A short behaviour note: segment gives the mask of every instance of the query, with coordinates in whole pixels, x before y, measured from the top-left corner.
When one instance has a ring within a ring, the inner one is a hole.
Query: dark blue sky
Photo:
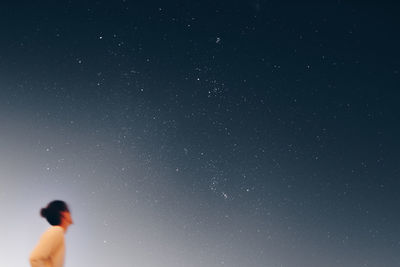
[[[22,227],[17,239],[24,244],[23,250],[15,239],[5,239],[3,250],[10,250],[8,266],[21,266],[46,224],[38,215],[39,208],[54,198],[61,198],[70,203],[76,223],[67,236],[67,266],[221,266],[396,266],[400,264],[399,199],[400,110],[398,104],[400,71],[399,4],[347,3],[343,1],[308,2],[304,4],[278,1],[175,1],[166,3],[127,1],[65,1],[33,3],[0,3],[0,156],[3,171],[0,175],[0,208],[19,220],[17,226],[4,220],[0,226],[10,232]]]

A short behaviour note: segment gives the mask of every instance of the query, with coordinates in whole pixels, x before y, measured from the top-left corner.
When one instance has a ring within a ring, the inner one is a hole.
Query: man
[[[32,252],[29,259],[32,267],[64,267],[65,247],[64,236],[69,226],[73,223],[69,209],[66,203],[60,200],[56,200],[49,203],[46,208],[41,208],[40,215],[45,218],[52,226],[43,233],[37,245]]]

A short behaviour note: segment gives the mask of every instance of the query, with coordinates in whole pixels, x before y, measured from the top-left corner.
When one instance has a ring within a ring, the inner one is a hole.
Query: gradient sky
[[[400,109],[398,104],[400,84],[400,28],[399,5],[342,1],[329,1],[300,3],[293,1],[124,1],[60,1],[0,2],[0,15],[0,245],[2,266],[13,267],[29,266],[28,255],[48,225],[38,211],[51,200],[61,199],[69,203],[75,223],[66,234],[67,249],[66,267],[205,267],[317,267],[400,266],[400,167]]]

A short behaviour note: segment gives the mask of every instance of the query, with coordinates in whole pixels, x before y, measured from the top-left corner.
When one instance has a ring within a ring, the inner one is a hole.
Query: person
[[[54,200],[45,207],[40,210],[40,215],[46,219],[51,226],[41,236],[38,243],[31,253],[29,259],[30,263],[32,267],[64,267],[65,248],[64,235],[67,231],[68,227],[73,223],[68,205],[64,201],[58,200]]]

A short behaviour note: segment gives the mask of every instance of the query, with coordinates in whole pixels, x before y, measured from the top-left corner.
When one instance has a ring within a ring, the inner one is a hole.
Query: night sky
[[[39,209],[55,198],[65,200],[70,206],[75,223],[67,232],[66,267],[202,267],[206,266],[251,267],[317,267],[400,266],[400,104],[400,4],[356,1],[256,1],[126,1],[31,1],[0,4],[0,245],[2,265],[9,267],[29,266],[28,255],[48,225],[39,215]]]

